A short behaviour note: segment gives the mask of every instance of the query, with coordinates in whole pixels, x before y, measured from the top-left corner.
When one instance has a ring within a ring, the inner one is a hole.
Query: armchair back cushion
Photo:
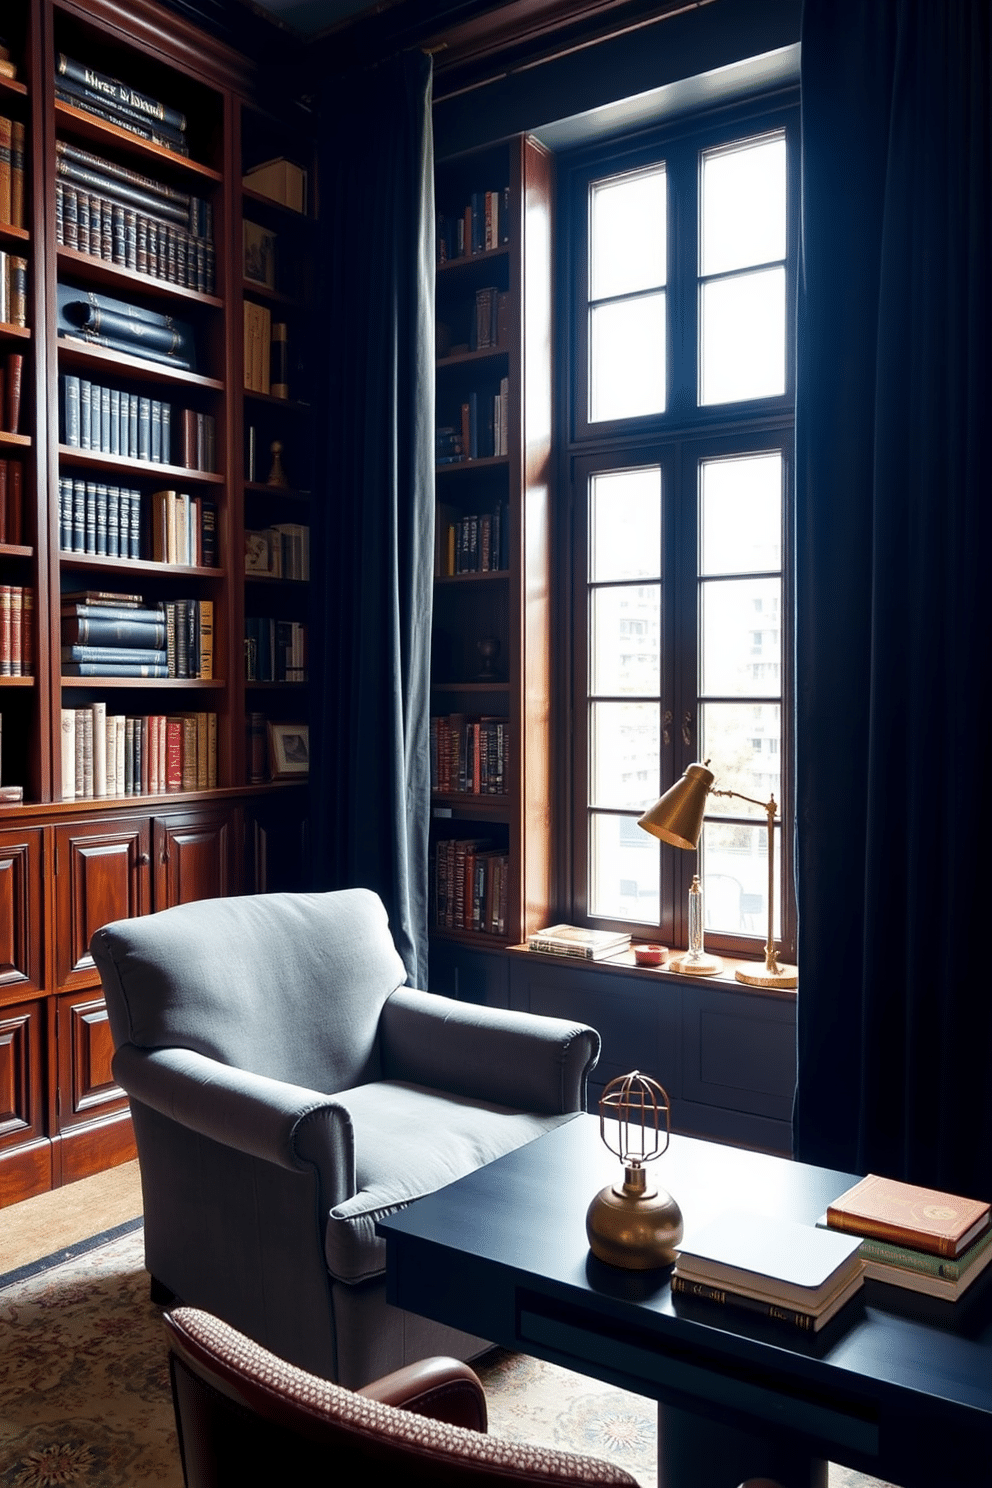
[[[112,939],[105,930],[96,931],[91,948],[104,985],[118,992],[106,999],[115,1047],[130,1044],[146,1049],[185,1047],[239,1069],[315,1090],[334,1091],[381,1078],[378,1027],[383,1003],[405,980],[405,971],[390,934],[385,909],[375,893],[358,889],[329,893],[256,895],[191,903],[150,916],[114,923]]]

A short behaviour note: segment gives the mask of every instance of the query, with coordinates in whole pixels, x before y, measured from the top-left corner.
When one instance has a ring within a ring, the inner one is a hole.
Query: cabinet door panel
[[[130,818],[63,825],[56,829],[56,978],[58,990],[97,985],[99,979],[88,949],[93,932],[110,921],[142,915],[150,909],[150,831],[148,818]]]
[[[41,875],[42,847],[40,830],[0,831],[0,994],[14,989],[16,996],[40,988],[42,975],[41,957],[43,940]]]
[[[42,1085],[42,1022],[41,1003],[8,1007],[0,1013],[0,1152],[36,1140],[41,1136],[44,1103]]]
[[[203,808],[154,818],[155,872],[155,908],[159,909],[203,899],[224,896],[232,892],[231,874],[232,846],[235,839],[236,810],[232,808]]]
[[[65,1130],[126,1107],[126,1095],[114,1079],[111,1067],[113,1044],[105,1003],[102,998],[91,995],[59,997],[57,1016],[59,1130]]]

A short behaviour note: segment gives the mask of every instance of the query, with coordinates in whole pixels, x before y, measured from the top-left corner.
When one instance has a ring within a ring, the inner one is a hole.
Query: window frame
[[[780,796],[776,855],[781,889],[779,944],[785,957],[795,959],[796,911],[793,883],[793,573],[795,325],[799,219],[799,90],[790,87],[765,97],[671,120],[649,131],[580,148],[559,158],[560,281],[559,394],[564,415],[561,454],[560,603],[567,656],[562,656],[559,758],[564,789],[558,817],[563,823],[563,900],[573,921],[629,931],[637,938],[660,938],[675,948],[687,945],[687,896],[698,855],[658,845],[661,913],[657,922],[618,920],[589,913],[589,860],[588,739],[587,485],[591,474],[661,462],[666,491],[679,494],[663,498],[662,540],[672,557],[663,564],[663,697],[673,697],[670,744],[663,747],[662,790],[674,781],[697,755],[699,679],[695,676],[697,647],[698,462],[705,458],[781,449],[783,466]],[[700,268],[698,248],[700,152],[777,130],[785,132],[787,156],[785,392],[781,396],[717,405],[698,403]],[[592,423],[588,416],[588,190],[593,182],[650,166],[664,159],[669,183],[666,293],[669,301],[665,412]],[[733,935],[707,930],[707,948],[731,956],[760,956],[766,935]],[[689,705],[693,716],[686,743],[680,716]],[[746,810],[745,822],[763,827],[763,817]]]

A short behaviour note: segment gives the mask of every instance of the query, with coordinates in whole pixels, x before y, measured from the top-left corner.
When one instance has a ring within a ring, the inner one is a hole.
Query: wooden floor
[[[137,1159],[96,1175],[56,1189],[0,1210],[0,1274],[14,1270],[142,1214],[142,1200]]]

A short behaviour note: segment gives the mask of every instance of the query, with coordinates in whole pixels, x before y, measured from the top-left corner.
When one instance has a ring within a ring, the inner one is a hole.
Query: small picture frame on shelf
[[[269,534],[263,531],[245,530],[245,574],[272,575],[275,571]]]
[[[307,724],[274,722],[269,721],[268,726],[270,778],[276,780],[306,776],[309,772],[309,730]]]
[[[274,291],[276,286],[275,259],[276,235],[261,225],[245,220],[243,224],[244,236],[244,278]]]

